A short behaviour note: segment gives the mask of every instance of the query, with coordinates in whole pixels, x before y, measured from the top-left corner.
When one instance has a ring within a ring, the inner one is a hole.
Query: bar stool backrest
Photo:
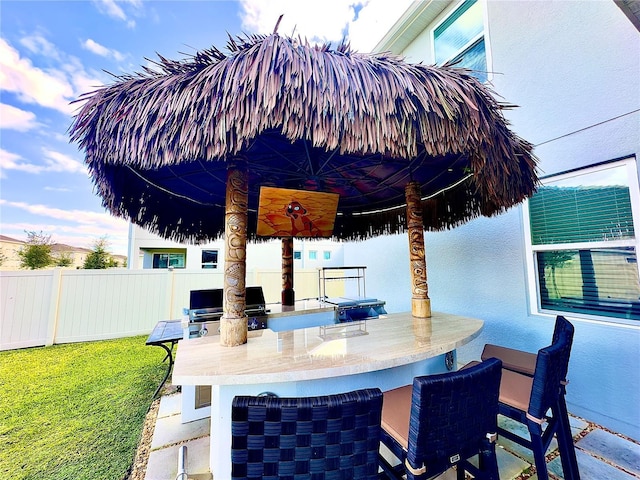
[[[315,397],[281,398],[274,396],[236,396],[232,403],[232,440],[231,455],[233,479],[297,480],[308,479],[325,480],[340,479],[369,480],[377,479],[382,403],[382,393],[379,388],[358,390],[347,393]]]
[[[470,458],[482,450],[488,434],[497,432],[497,422],[499,391],[502,364],[500,360],[492,358],[478,364],[453,373],[415,377],[413,384],[407,456],[409,463],[414,466],[425,465],[427,478],[446,470],[459,460]],[[415,478],[409,473],[406,478]]]
[[[569,353],[571,349],[574,335],[574,326],[562,316],[558,315],[556,319],[552,340],[552,344],[557,342],[559,340],[559,336],[564,332],[567,336],[568,345]],[[566,380],[568,372],[569,354],[567,355],[566,364],[566,368],[564,372],[564,376],[563,380]]]
[[[551,345],[538,351],[528,414],[535,418],[540,419],[544,418],[547,411],[557,401],[558,397],[564,394],[564,385],[566,380],[574,330],[573,325],[559,316],[561,327],[554,334],[554,340]]]

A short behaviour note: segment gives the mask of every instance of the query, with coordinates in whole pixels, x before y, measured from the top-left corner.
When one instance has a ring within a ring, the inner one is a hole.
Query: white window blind
[[[638,184],[634,159],[630,159],[547,179],[528,203],[530,239],[529,246],[533,256],[539,310],[636,321],[640,319],[640,281],[637,262],[638,240],[635,233],[638,212],[633,211],[640,206],[633,199],[638,197]]]

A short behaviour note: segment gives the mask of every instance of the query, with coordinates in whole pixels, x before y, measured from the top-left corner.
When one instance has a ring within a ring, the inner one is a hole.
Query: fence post
[[[173,319],[172,311],[173,312],[174,297],[174,293],[175,273],[173,267],[169,267],[168,270],[169,277],[168,286],[168,310],[166,315],[166,319]]]
[[[59,313],[60,296],[62,279],[62,268],[56,268],[52,270],[52,280],[49,307],[49,313],[47,321],[48,328],[47,329],[47,335],[45,343],[45,346],[50,346],[54,344],[57,332]]]

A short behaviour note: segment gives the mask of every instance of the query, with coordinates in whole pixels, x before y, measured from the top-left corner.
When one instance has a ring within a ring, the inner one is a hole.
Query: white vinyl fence
[[[54,269],[37,271],[0,271],[0,350],[124,337],[150,333],[157,321],[181,318],[183,308],[188,307],[190,290],[223,287],[223,272],[175,270],[131,270],[121,269],[99,270],[74,270]],[[247,272],[247,286],[262,285],[267,303],[280,302],[281,272],[277,270],[256,270]],[[318,297],[318,270],[301,270],[295,272],[294,286],[297,299]]]

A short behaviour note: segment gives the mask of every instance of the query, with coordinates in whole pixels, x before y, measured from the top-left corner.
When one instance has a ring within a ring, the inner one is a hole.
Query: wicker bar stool
[[[532,450],[539,480],[548,480],[548,472],[545,457],[553,436],[557,436],[559,451],[565,480],[580,480],[580,476],[573,442],[565,399],[568,366],[574,331],[573,325],[561,316],[557,316],[552,345],[540,350],[535,354],[494,346],[485,349],[482,356],[494,355],[504,357],[502,379],[500,389],[500,413],[527,426],[530,438],[524,438],[510,431],[498,427],[499,435]],[[531,371],[531,362],[535,365]]]
[[[232,403],[232,440],[231,455],[233,479],[298,480],[336,480],[353,479],[372,480],[377,478],[382,402],[382,392],[378,389],[364,389],[341,394],[314,397],[282,398],[271,396],[237,396]]]
[[[401,478],[404,474],[408,480],[430,478],[456,466],[458,479],[463,480],[466,470],[477,479],[499,480],[495,449],[497,427],[498,399],[501,374],[501,362],[496,359],[490,359],[461,371],[435,375],[416,377],[411,385],[392,390],[384,393],[382,420],[382,442],[401,463],[393,465],[381,455],[380,466],[388,478]],[[475,455],[479,456],[478,468],[467,460]]]

